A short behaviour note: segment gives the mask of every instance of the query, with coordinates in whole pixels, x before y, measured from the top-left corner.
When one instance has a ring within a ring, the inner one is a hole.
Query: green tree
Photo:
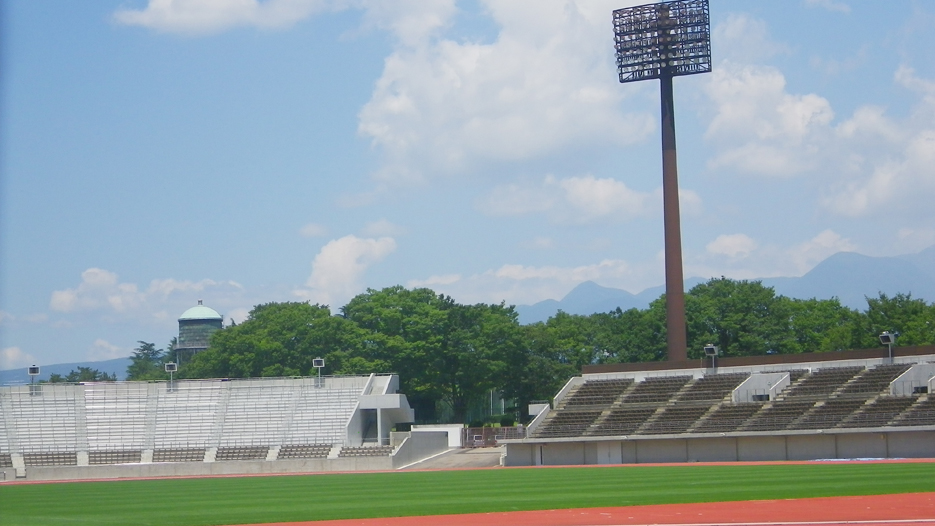
[[[789,300],[790,320],[794,343],[790,348],[790,352],[820,352],[839,351],[861,347],[860,318],[859,313],[840,304],[839,299],[821,300],[813,299],[804,300]]]
[[[72,370],[65,376],[55,373],[51,374],[48,383],[70,383],[86,382],[117,381],[115,373],[109,374],[96,369],[79,366],[77,370]]]
[[[896,344],[903,345],[922,345],[935,343],[935,304],[926,304],[924,300],[912,298],[911,294],[898,294],[889,296],[881,292],[877,298],[866,298],[868,306],[861,319],[862,332],[861,347],[879,347],[878,335],[885,331],[901,333]]]
[[[323,374],[365,373],[368,365],[356,359],[356,348],[363,343],[359,332],[353,324],[340,317],[332,316],[328,307],[301,302],[260,304],[252,309],[247,319],[238,325],[228,327],[214,333],[208,349],[196,355],[180,369],[180,376],[187,378],[206,377],[229,377],[233,378],[291,376],[304,376],[318,374],[311,361],[316,358],[325,358],[326,364]]]
[[[688,334],[689,356],[693,358],[701,358],[704,345],[711,343],[717,345],[724,356],[744,356],[771,353],[789,353],[795,350],[791,321],[792,309],[787,297],[776,296],[774,290],[758,281],[737,281],[721,277],[693,287],[686,296],[686,313]]]
[[[372,289],[352,299],[342,310],[347,319],[366,332],[363,344],[358,349],[359,356],[369,361],[384,363],[400,375],[401,387],[422,419],[431,418],[439,401],[449,403],[456,421],[462,421],[471,402],[482,398],[489,389],[503,385],[502,379],[509,360],[524,352],[522,333],[513,307],[502,305],[461,305],[449,297],[424,288],[410,290],[397,286],[376,291]]]
[[[127,378],[134,381],[166,379],[167,377],[163,369],[165,353],[163,349],[156,348],[155,344],[143,341],[138,341],[139,346],[135,348],[131,358],[131,363],[128,367],[127,372]]]

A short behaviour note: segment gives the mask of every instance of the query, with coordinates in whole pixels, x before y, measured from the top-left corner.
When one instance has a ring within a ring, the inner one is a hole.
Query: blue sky
[[[641,3],[622,0],[264,0],[102,0],[75,2],[3,1],[0,135],[0,368],[127,356],[140,339],[163,345],[177,332],[176,317],[199,300],[239,322],[255,303],[310,299],[336,308],[367,288],[427,286],[463,302],[526,304],[562,296],[585,279],[635,292],[663,283],[658,85],[654,82],[620,85],[615,78],[611,10]],[[840,250],[883,256],[916,252],[935,243],[935,6],[928,1],[711,0],[714,72],[675,79],[685,275],[747,278],[802,275],[824,258]]]

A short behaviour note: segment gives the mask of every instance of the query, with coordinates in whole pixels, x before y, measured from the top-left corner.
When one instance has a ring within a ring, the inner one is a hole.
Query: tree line
[[[328,306],[297,302],[269,303],[256,306],[243,323],[221,329],[212,336],[209,349],[198,354],[180,368],[178,378],[230,378],[316,375],[312,359],[325,358],[325,375],[398,373],[402,389],[422,420],[433,420],[440,402],[449,407],[452,421],[463,421],[470,406],[484,400],[491,389],[500,391],[504,399],[516,401],[515,411],[523,414],[529,401],[549,398],[587,364],[656,361],[666,359],[665,299],[663,295],[644,309],[618,310],[584,316],[561,312],[545,321],[521,326],[515,308],[502,303],[466,305],[426,288],[407,289],[399,286],[361,293],[333,314]],[[879,346],[878,335],[884,331],[900,331],[899,345],[935,344],[935,305],[905,294],[867,298],[868,307],[861,312],[842,305],[838,300],[794,299],[779,295],[759,282],[717,278],[694,287],[686,294],[686,313],[690,358],[701,359],[705,344],[718,345],[724,356],[823,352]],[[130,379],[165,379],[162,363],[173,360],[172,353],[141,341],[128,371]]]

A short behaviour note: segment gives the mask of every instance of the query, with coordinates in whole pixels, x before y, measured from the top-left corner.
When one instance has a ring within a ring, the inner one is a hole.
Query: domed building
[[[175,347],[177,358],[181,361],[183,357],[189,359],[195,354],[208,348],[211,335],[218,330],[222,328],[223,316],[213,309],[203,305],[203,301],[199,299],[197,305],[185,311],[178,320],[179,326],[179,333],[177,343]]]

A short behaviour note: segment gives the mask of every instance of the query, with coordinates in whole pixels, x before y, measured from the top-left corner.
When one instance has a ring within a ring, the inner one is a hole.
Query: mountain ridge
[[[935,245],[914,254],[877,257],[851,252],[839,252],[828,257],[802,276],[754,279],[774,289],[776,294],[798,299],[829,299],[836,297],[844,306],[862,311],[867,306],[866,297],[877,297],[880,292],[890,295],[905,293],[929,301],[935,301]],[[664,285],[648,288],[636,294],[586,281],[576,286],[560,300],[548,299],[532,305],[516,305],[520,323],[527,324],[546,320],[560,310],[570,314],[587,315],[599,312],[610,312],[619,307],[623,310],[634,308],[644,309],[665,291]],[[685,291],[711,278],[691,277],[685,280]]]

